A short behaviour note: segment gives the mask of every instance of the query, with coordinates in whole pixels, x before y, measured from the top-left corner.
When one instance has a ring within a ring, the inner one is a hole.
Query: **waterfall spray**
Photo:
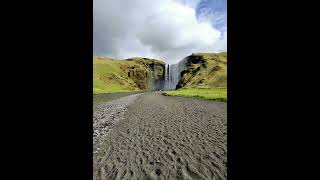
[[[164,90],[175,90],[179,82],[181,77],[180,78],[180,73],[185,69],[187,60],[186,58],[176,64],[172,64],[170,65],[168,64],[166,69],[165,76],[165,81]]]

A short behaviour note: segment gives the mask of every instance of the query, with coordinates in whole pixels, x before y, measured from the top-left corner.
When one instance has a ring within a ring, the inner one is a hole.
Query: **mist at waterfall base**
[[[165,79],[163,84],[163,88],[160,89],[165,90],[175,90],[179,82],[181,77],[181,72],[186,68],[186,64],[187,60],[186,58],[182,60],[179,63],[175,64],[167,64],[165,68]]]

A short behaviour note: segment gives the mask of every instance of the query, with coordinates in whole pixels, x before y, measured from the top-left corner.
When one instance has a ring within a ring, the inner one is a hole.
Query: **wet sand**
[[[93,167],[94,175],[93,179],[101,180],[108,179],[227,179],[227,104],[223,102],[196,99],[190,98],[161,96],[159,93],[145,93],[141,95],[130,96],[109,102],[107,110],[103,107],[95,110],[94,119],[95,123],[94,128],[97,132],[108,128],[108,132],[103,135],[96,135],[96,140],[94,143],[94,165]],[[122,106],[123,102],[128,103]]]

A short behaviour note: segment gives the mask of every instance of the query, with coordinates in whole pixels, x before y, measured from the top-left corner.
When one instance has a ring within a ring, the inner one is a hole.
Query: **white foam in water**
[[[165,81],[164,90],[175,90],[178,83],[179,83],[181,76],[180,78],[180,73],[185,69],[186,65],[186,63],[187,59],[183,59],[183,60],[176,64],[171,64],[166,65],[165,77]]]

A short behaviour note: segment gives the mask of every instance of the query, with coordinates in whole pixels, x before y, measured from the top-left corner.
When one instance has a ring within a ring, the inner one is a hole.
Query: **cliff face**
[[[132,58],[130,59],[126,59],[126,61],[129,61],[137,63],[139,65],[128,67],[130,68],[123,68],[124,71],[128,72],[128,77],[134,80],[134,81],[141,90],[150,90],[161,89],[163,85],[165,76],[165,63],[162,61],[153,59],[141,58]]]
[[[176,88],[180,88],[184,87],[186,88],[193,87],[197,87],[197,88],[201,87],[205,88],[216,87],[227,87],[227,53],[201,53],[197,54],[193,54],[185,58],[186,60],[186,67],[181,73],[181,78]]]
[[[93,87],[94,93],[130,92],[131,91],[144,91],[161,89],[165,89],[165,63],[162,61],[154,59],[140,58],[133,58],[122,60],[118,60],[100,57],[93,57],[93,75],[94,82]],[[193,54],[185,58],[181,62],[177,64],[177,68],[170,68],[170,74],[176,76],[177,71],[182,73],[179,74],[182,79],[176,78],[179,81],[176,87],[179,89],[183,87],[188,88],[200,88],[223,87],[227,87],[227,53],[199,53],[197,54]]]
[[[133,58],[122,60],[116,60],[108,58],[98,57],[94,57],[93,60],[94,82],[93,86],[94,93],[108,93],[115,92],[138,91],[144,91],[157,89],[161,89],[164,83],[165,73],[165,63],[162,61],[153,59],[141,58]]]

